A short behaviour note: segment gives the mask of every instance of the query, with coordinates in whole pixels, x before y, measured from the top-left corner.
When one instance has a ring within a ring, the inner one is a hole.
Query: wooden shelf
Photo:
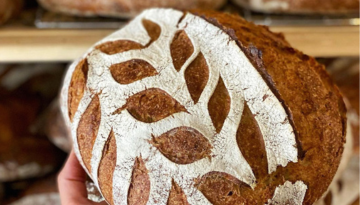
[[[354,56],[359,56],[359,26],[330,26],[328,27],[275,27],[271,28],[272,31],[277,32],[282,32],[291,45],[306,54],[317,57],[331,57]]]
[[[0,62],[32,62],[55,61],[60,61],[65,62],[74,60],[80,56],[94,43],[113,32],[115,30],[64,30],[56,29],[42,30],[30,27],[18,26],[5,27],[0,29]],[[284,33],[286,39],[290,42],[292,46],[300,50],[309,55],[320,57],[359,56],[359,27],[355,26],[323,27],[303,27],[271,27],[271,30]]]

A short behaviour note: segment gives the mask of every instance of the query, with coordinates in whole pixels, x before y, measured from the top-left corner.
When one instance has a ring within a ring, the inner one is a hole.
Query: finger
[[[73,151],[71,151],[66,163],[63,168],[58,177],[58,186],[61,200],[62,204],[70,205],[75,204],[87,205],[90,203],[87,199],[87,192],[85,183],[86,179],[86,174],[85,172],[79,163]]]
[[[87,198],[87,192],[85,183],[87,178],[86,172],[83,169],[79,163],[73,151],[71,151],[69,155],[68,159],[65,165],[60,173],[58,177],[58,183],[61,200],[62,204],[67,205],[77,204],[84,205],[107,205],[107,203],[105,202],[98,203],[89,201]]]
[[[66,163],[61,172],[61,175],[67,180],[77,181],[81,181],[85,182],[86,180],[86,174],[84,170],[81,166],[74,152],[72,150],[69,155]]]

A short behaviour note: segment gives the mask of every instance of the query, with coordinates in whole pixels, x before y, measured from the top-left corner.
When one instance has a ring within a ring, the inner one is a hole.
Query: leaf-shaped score
[[[71,80],[68,93],[68,114],[71,121],[72,121],[76,111],[79,105],[80,101],[83,96],[87,79],[88,68],[88,64],[86,59],[83,59],[83,60],[79,62],[74,71]]]
[[[112,65],[110,68],[110,71],[113,77],[118,83],[123,84],[129,84],[138,80],[140,80],[146,77],[148,77],[153,76],[158,74],[155,68],[147,62],[143,60],[135,59],[133,60],[128,61],[121,63]]]
[[[186,112],[186,109],[178,102],[163,90],[155,88],[151,88],[140,92],[128,98],[126,104],[122,107],[117,110],[112,114],[119,114],[122,110],[127,109],[130,114],[136,119],[143,122],[150,123],[158,121],[178,112]]]
[[[95,47],[95,48],[100,50],[100,51],[109,55],[110,55],[127,51],[131,50],[135,50],[143,48],[144,47],[140,44],[132,41],[126,40],[119,40],[117,41],[112,41],[104,43]]]
[[[231,99],[227,89],[221,77],[220,77],[216,88],[208,103],[208,106],[209,114],[218,134],[221,130],[225,120],[230,110],[230,103]]]
[[[85,165],[89,172],[91,171],[91,167],[90,163],[92,154],[92,151],[100,125],[101,115],[100,101],[98,96],[96,95],[92,100],[83,114],[80,120],[77,130],[77,138],[79,146],[80,153],[82,157],[84,160]]]
[[[192,54],[194,52],[194,48],[191,41],[187,35],[185,31],[181,30],[176,33],[170,47],[172,60],[173,60],[173,64],[176,70],[179,71],[186,61]]]
[[[201,94],[205,87],[208,81],[209,77],[209,71],[207,63],[201,51],[198,55],[185,71],[185,78],[188,89],[191,96],[195,104],[197,103],[201,95]]]
[[[253,199],[257,197],[256,196],[256,192],[251,187],[244,183],[240,181],[235,177],[229,174],[221,172],[211,172],[201,177],[199,181],[196,186],[212,204],[217,205],[223,205],[246,204],[259,204]]]
[[[116,157],[117,152],[116,141],[113,131],[111,131],[111,132],[103,150],[102,157],[99,167],[98,172],[98,179],[101,190],[104,197],[110,204],[114,204],[113,199],[113,173],[115,169],[117,155]]]
[[[161,27],[157,24],[152,21],[151,21],[147,19],[143,19],[142,22],[143,25],[151,39],[147,46],[158,39],[161,33]]]
[[[268,175],[268,171],[267,158],[265,147],[265,143],[259,127],[254,116],[249,108],[245,102],[240,124],[238,128],[236,136],[238,145],[240,150],[244,157],[251,167],[256,178],[263,178]]]
[[[169,198],[167,204],[168,205],[189,205],[187,198],[185,194],[179,185],[173,180],[172,181],[172,187],[169,194]]]
[[[206,157],[210,156],[212,147],[208,140],[199,132],[193,128],[187,127],[177,127],[163,134],[158,137],[154,137],[150,142],[152,144],[166,157],[170,160],[176,163],[181,164],[189,164],[196,161]]]
[[[150,181],[147,168],[146,167],[141,157],[135,159],[135,162],[132,174],[132,177],[128,193],[128,205],[146,205],[147,202],[149,197],[150,191]]]
[[[124,40],[112,41],[106,42],[95,47],[97,49],[98,49],[104,53],[110,55],[127,51],[140,49],[148,47],[150,44],[158,39],[161,33],[161,29],[159,25],[149,20],[145,19],[143,19],[142,23],[148,34],[150,38],[150,39],[149,43],[145,46],[142,45],[136,42],[128,40]]]

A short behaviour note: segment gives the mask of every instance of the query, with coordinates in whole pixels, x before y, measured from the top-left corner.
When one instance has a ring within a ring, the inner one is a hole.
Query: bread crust
[[[72,147],[72,143],[71,134],[69,130],[65,125],[65,122],[63,116],[62,116],[59,104],[59,100],[58,98],[53,101],[49,107],[46,112],[46,118],[45,116],[46,122],[44,128],[43,127],[44,132],[52,143],[65,152],[68,153],[71,151]]]
[[[23,1],[21,0],[2,0],[0,3],[0,25],[4,24],[5,23],[10,19],[14,17],[19,14],[23,6]]]
[[[244,53],[249,67],[253,66],[259,79],[263,80],[284,109],[287,116],[280,124],[291,124],[295,140],[289,149],[297,147],[297,159],[271,168],[265,149],[268,144],[264,143],[263,129],[258,116],[260,112],[254,113],[251,100],[244,102],[244,109],[239,127],[235,130],[236,140],[233,144],[239,147],[256,178],[256,182],[242,181],[230,174],[219,171],[210,172],[196,179],[196,187],[210,203],[217,205],[250,204],[266,204],[277,194],[284,189],[291,189],[290,196],[299,189],[305,196],[302,204],[312,204],[325,192],[335,174],[339,164],[345,140],[346,126],[346,110],[340,93],[330,79],[323,66],[317,63],[315,59],[305,55],[291,47],[281,34],[274,34],[266,27],[253,25],[238,16],[208,11],[193,11],[189,14],[195,14],[198,20],[200,16],[207,21],[202,23],[215,25],[217,33],[224,32],[230,40],[227,42]],[[146,88],[144,90],[130,95],[121,107],[111,114],[123,114],[125,109],[135,119],[144,123],[157,122],[178,112],[188,112],[185,107],[181,107],[177,101],[160,89]],[[190,136],[200,137],[197,133],[188,129],[172,132],[187,136],[183,137],[186,149],[194,147],[194,156],[186,157],[176,144],[182,141],[167,133],[165,137],[177,143],[170,143],[155,134],[151,134],[152,138],[159,137],[159,141],[152,141],[164,156],[178,164],[187,164],[208,156],[212,161],[218,157],[209,152],[214,143],[209,140],[211,147],[203,140],[191,141]],[[207,103],[207,108],[213,124],[215,133],[221,133],[225,120],[231,111],[233,101],[242,100],[233,97],[234,93],[229,88],[228,77],[220,76],[216,83],[213,79],[214,92]],[[187,69],[191,68],[191,75],[200,75],[192,78],[185,77],[186,85],[202,85],[202,79],[208,76],[206,72],[211,61],[201,61],[203,54],[189,55],[197,47],[186,46],[183,50],[171,53],[173,63],[180,62],[174,69],[180,73],[189,58],[198,59],[195,63],[188,65]],[[98,119],[93,116],[93,121],[76,126],[78,136],[83,136],[78,143],[91,142],[84,148],[80,147],[78,155],[91,173],[96,173],[91,168],[92,148],[95,142],[94,137],[98,131]],[[149,181],[151,186],[153,174],[163,167],[148,167],[139,171],[140,175],[135,175],[130,181],[131,191],[139,191],[150,198]],[[121,147],[116,141],[117,149],[109,149],[110,144],[116,144],[111,136],[104,143],[103,158],[99,160],[101,170],[101,160],[105,160],[111,169],[118,169],[112,161],[118,163],[114,156],[123,157],[113,152],[121,153],[127,148]],[[170,184],[178,194],[169,194],[168,202],[176,204],[189,200],[184,192],[178,191],[177,182]],[[149,72],[149,68],[141,70],[138,66],[132,67],[127,63],[118,64],[124,76],[133,76],[128,68],[135,68],[141,72],[141,79],[145,76],[153,77],[153,73]],[[67,82],[64,87],[63,96],[68,96],[67,90],[72,90],[71,85],[77,85],[76,79],[70,76],[78,63],[74,63],[66,78]],[[113,197],[107,197],[107,201],[116,203],[117,197],[122,197],[121,193],[109,187],[101,187],[103,193],[113,193]],[[86,115],[99,113],[90,111],[93,106],[89,97],[83,97],[88,103],[82,106],[83,113],[82,118]],[[67,110],[79,110],[69,101],[62,113],[69,119]],[[192,97],[196,102],[203,86],[188,90],[195,93]],[[87,95],[94,99],[103,94],[89,88]],[[111,45],[122,45],[121,43],[111,44],[103,41],[96,46],[100,48],[102,43],[110,47],[106,50],[112,53],[116,48],[111,49]],[[108,179],[108,174],[103,174],[98,179],[101,184]],[[146,164],[152,159],[144,157],[140,164]],[[191,39],[182,34],[182,41],[188,43]],[[136,176],[147,179],[138,184]],[[272,96],[260,95],[263,102]],[[82,128],[96,128],[85,133]],[[116,80],[118,74],[112,72],[112,79]],[[133,45],[134,52],[138,52],[139,46]],[[111,133],[122,132],[113,127]],[[142,177],[144,173],[150,175],[149,179]],[[148,30],[149,39],[151,43],[152,33]],[[127,197],[128,202],[139,200]],[[96,63],[92,57],[90,65]],[[138,125],[129,123],[137,129]],[[119,84],[129,82],[121,80]],[[89,146],[90,150],[82,150]],[[133,166],[134,162],[127,162]],[[67,102],[65,97],[62,102]],[[167,45],[171,48],[171,42]],[[89,104],[88,108],[83,106]]]
[[[7,182],[36,177],[43,176],[58,168],[58,164],[61,163],[65,155],[59,150],[44,136],[37,134],[30,133],[30,128],[35,120],[40,108],[40,104],[39,100],[33,97],[22,97],[4,93],[1,95],[0,106],[0,114],[1,112],[0,123],[0,182]]]
[[[341,92],[345,97],[345,104],[348,110],[348,121],[350,122],[352,129],[354,145],[354,154],[359,154],[359,60],[356,58],[338,58],[327,67],[330,72],[331,77],[339,88]]]
[[[275,173],[258,178],[258,185],[255,191],[259,198],[256,202],[264,201],[259,199],[265,196],[270,196],[273,191],[269,180],[278,184],[285,180],[295,181],[301,179],[308,185],[308,190],[303,204],[311,204],[317,200],[330,184],[339,164],[345,140],[346,126],[346,109],[341,94],[327,73],[324,66],[319,64],[313,57],[308,56],[293,48],[287,43],[282,34],[272,33],[266,26],[257,26],[244,20],[239,16],[208,11],[192,11],[211,23],[221,28],[236,40],[239,46],[262,75],[270,87],[284,105],[295,129],[299,154],[299,162],[290,164],[286,167],[279,167]],[[306,164],[312,163],[311,168]]]
[[[359,12],[359,0],[231,0],[235,3],[243,7],[256,11],[268,13],[283,13],[306,14],[339,14],[353,12]]]

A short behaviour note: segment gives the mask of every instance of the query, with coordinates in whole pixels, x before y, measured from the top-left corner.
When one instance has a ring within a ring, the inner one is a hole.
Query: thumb
[[[71,151],[67,160],[62,170],[58,176],[58,186],[62,205],[106,205],[106,202],[96,203],[91,201],[87,199],[87,191],[85,183],[87,178],[86,173],[79,163],[73,151]]]

